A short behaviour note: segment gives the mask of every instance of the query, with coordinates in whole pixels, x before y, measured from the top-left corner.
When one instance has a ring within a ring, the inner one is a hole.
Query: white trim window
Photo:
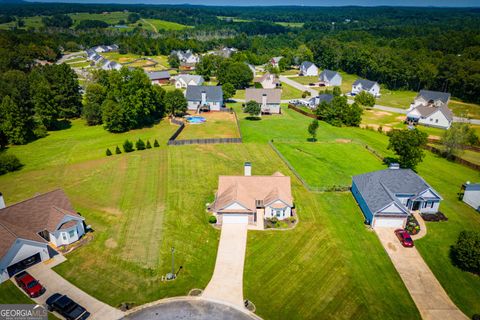
[[[273,209],[274,213],[274,216],[278,218],[283,218],[284,216],[284,210],[282,209]]]

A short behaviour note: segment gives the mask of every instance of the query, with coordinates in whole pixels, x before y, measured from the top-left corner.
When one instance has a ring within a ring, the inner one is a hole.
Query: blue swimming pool
[[[184,118],[186,118],[187,122],[194,124],[198,124],[206,122],[206,119],[204,117],[198,116],[188,116]]]

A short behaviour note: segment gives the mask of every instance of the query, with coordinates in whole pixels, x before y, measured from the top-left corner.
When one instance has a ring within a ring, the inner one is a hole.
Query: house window
[[[437,119],[435,121],[437,124],[439,120]]]
[[[72,237],[76,236],[75,235],[75,230],[70,230],[69,232],[69,236]]]
[[[283,215],[283,210],[275,210],[275,216],[278,217],[282,217]]]
[[[67,234],[64,232],[60,233],[62,234],[62,237],[64,241],[67,241]]]

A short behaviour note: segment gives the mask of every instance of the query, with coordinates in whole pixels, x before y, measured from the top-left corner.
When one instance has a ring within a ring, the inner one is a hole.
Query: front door
[[[420,201],[414,201],[413,203],[412,210],[414,211],[419,210],[422,202]]]

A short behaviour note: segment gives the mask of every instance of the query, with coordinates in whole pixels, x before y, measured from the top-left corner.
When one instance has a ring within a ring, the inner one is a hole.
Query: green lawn
[[[235,138],[239,137],[239,132],[235,120],[235,115],[227,112],[219,112],[215,113],[203,113],[201,116],[205,117],[207,121],[205,123],[197,124],[193,124],[187,123],[184,129],[178,137],[179,140],[186,139],[194,139],[217,138]]]
[[[157,32],[159,30],[181,30],[193,27],[173,22],[157,19],[141,19],[152,25],[156,28]]]
[[[275,143],[276,147],[308,184],[312,188],[326,188],[335,186],[350,186],[351,182],[352,176],[385,168],[381,161],[370,152],[363,146],[357,143],[319,142],[321,143],[304,142],[299,143]]]
[[[282,83],[282,92],[281,99],[284,100],[297,99],[302,97],[302,94],[303,92],[285,83]]]
[[[319,81],[319,80],[318,76],[299,76],[297,77],[291,77],[290,79],[294,81],[304,85],[308,85],[311,83],[315,83]],[[319,89],[317,88],[316,88],[314,89]]]
[[[274,22],[274,23],[285,27],[298,28],[299,28],[303,27],[304,23],[302,22]]]
[[[104,14],[102,13],[96,14],[98,13],[87,13],[89,12],[74,13],[68,14],[74,22],[73,28],[74,27],[79,24],[80,21],[87,20],[98,20],[103,21],[111,25],[116,25],[121,20],[127,21],[128,15],[131,13],[127,12],[119,11],[117,12],[109,12]]]
[[[375,100],[377,104],[387,106],[404,109],[409,109],[410,105],[414,100],[418,93],[412,91],[398,90],[389,90],[385,88],[381,88],[381,97]]]

